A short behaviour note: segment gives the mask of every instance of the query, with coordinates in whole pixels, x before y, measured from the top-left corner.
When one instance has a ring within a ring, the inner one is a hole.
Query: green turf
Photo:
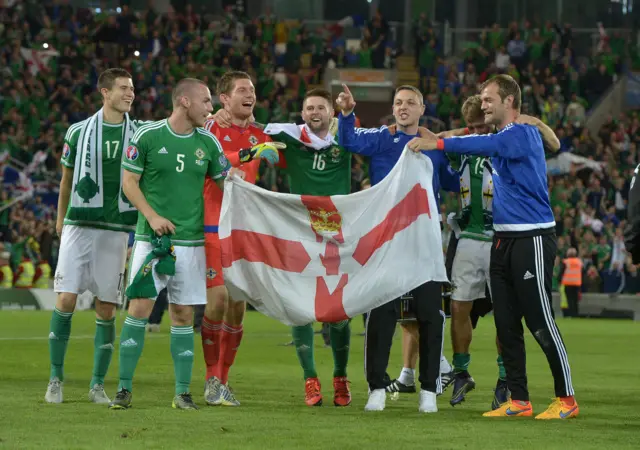
[[[66,365],[65,404],[48,406],[43,400],[49,372],[47,335],[50,312],[0,311],[0,448],[92,449],[121,448],[312,449],[316,448],[365,449],[462,449],[522,448],[531,449],[605,449],[638,448],[640,435],[640,388],[637,382],[640,365],[636,347],[640,341],[640,324],[624,321],[587,320],[559,321],[567,344],[582,417],[571,421],[536,421],[532,419],[487,419],[480,416],[489,407],[496,378],[493,322],[489,319],[482,321],[474,339],[470,370],[478,386],[465,403],[455,409],[448,405],[449,391],[439,401],[439,414],[419,415],[416,395],[405,395],[396,402],[389,400],[383,413],[364,413],[367,391],[363,373],[363,337],[353,336],[350,372],[353,396],[352,407],[339,409],[332,406],[331,353],[317,336],[316,359],[326,401],[322,408],[309,408],[304,405],[302,375],[292,347],[278,346],[290,339],[287,327],[256,313],[247,314],[243,344],[231,373],[231,384],[243,406],[237,408],[205,407],[202,396],[204,370],[199,336],[197,335],[193,390],[201,411],[177,411],[170,408],[173,392],[173,374],[166,323],[161,334],[148,336],[134,382],[133,409],[113,412],[106,407],[89,404],[86,399],[92,362],[94,322],[89,312],[75,314]],[[534,410],[541,413],[553,397],[552,382],[547,365],[534,341],[528,340],[529,379]],[[389,372],[395,378],[401,369],[400,340],[395,339]],[[107,377],[107,393],[112,396],[116,388],[117,353]],[[362,331],[362,320],[354,320],[354,333]],[[447,332],[446,353],[451,355]]]

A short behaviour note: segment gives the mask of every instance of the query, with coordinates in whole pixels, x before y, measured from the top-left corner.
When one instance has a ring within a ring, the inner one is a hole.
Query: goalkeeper
[[[201,333],[203,352],[206,368],[206,378],[204,395],[207,405],[240,406],[239,402],[228,385],[229,371],[234,362],[243,334],[243,321],[246,308],[245,302],[236,302],[231,299],[224,284],[218,228],[223,193],[213,180],[207,178],[204,189],[205,215],[204,227],[205,237],[207,301],[201,325]],[[223,128],[214,118],[206,121],[204,128],[216,136],[222,147],[225,155],[231,164],[244,172],[246,181],[255,183],[261,159],[274,163],[278,161],[278,149],[283,145],[279,143],[264,144],[270,140],[259,127],[251,124],[253,109],[256,102],[255,89],[249,75],[244,72],[231,71],[224,74],[218,82],[217,91],[221,102],[230,119],[230,126]]]
[[[322,196],[345,195],[351,193],[351,154],[338,146],[334,138],[337,129],[333,111],[331,94],[322,88],[309,91],[304,98],[302,115],[305,125],[287,124],[269,124],[263,131],[278,141],[285,143],[287,150],[280,154],[279,166],[287,173],[291,193],[302,195]],[[333,381],[335,406],[348,406],[352,402],[347,375],[347,367],[351,334],[349,320],[340,322],[330,324],[330,339],[334,361]],[[314,331],[311,324],[293,327],[292,332],[298,358],[303,370],[305,381],[305,403],[309,406],[321,406],[323,401],[320,382],[315,368],[314,351]],[[221,109],[215,117],[219,124],[228,123],[229,115]]]

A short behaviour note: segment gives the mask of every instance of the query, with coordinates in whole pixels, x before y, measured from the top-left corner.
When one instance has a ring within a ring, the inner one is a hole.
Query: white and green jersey
[[[492,168],[489,158],[470,156],[464,156],[461,161],[460,168],[460,198],[461,208],[456,218],[461,231],[460,237],[486,241],[491,241],[493,234],[493,224],[492,207],[493,193]]]
[[[214,135],[200,127],[186,135],[178,134],[171,129],[166,119],[143,126],[138,129],[125,152],[125,158],[122,164],[125,170],[141,175],[140,188],[146,200],[156,213],[172,222],[177,229],[171,238],[174,245],[181,246],[204,246],[204,202],[203,193],[205,178],[208,174],[214,180],[224,177],[231,166],[224,155],[220,144]],[[152,230],[144,216],[139,213],[135,239],[148,242]]]
[[[102,121],[101,140],[101,162],[92,161],[91,157],[83,159],[78,154],[79,141],[83,130],[87,125],[90,118],[70,126],[65,136],[61,160],[61,164],[74,171],[72,198],[65,215],[64,224],[117,231],[133,231],[137,218],[137,212],[132,208],[123,212],[119,205],[124,202],[130,205],[121,191],[122,155],[125,138],[125,122],[118,124],[110,124]],[[130,120],[128,125],[133,131],[146,122]],[[99,206],[95,206],[92,202],[98,195],[102,197]],[[75,195],[83,200],[72,201]],[[101,172],[98,177],[97,171]]]

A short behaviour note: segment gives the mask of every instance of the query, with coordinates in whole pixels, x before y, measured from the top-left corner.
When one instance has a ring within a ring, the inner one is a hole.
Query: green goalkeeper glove
[[[282,149],[286,148],[286,144],[278,142],[267,142],[256,145],[249,149],[243,149],[239,151],[239,156],[240,162],[245,163],[249,162],[256,158],[260,158],[267,161],[272,164],[279,162],[279,156],[278,149]]]

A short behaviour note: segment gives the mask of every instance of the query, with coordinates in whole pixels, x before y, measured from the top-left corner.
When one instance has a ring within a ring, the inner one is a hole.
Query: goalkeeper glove
[[[284,143],[276,142],[267,142],[256,145],[249,149],[243,149],[239,151],[239,158],[240,162],[245,163],[249,162],[256,158],[260,158],[274,164],[279,161],[278,149],[283,149],[287,147]]]

